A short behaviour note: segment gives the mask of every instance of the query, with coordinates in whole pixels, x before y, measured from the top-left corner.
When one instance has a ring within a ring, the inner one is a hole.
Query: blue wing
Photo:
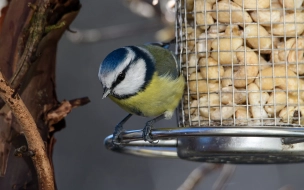
[[[176,39],[176,38],[172,39],[171,41],[167,42],[157,42],[147,43],[144,45],[153,45],[161,47],[167,49],[169,49],[171,44],[175,43]]]

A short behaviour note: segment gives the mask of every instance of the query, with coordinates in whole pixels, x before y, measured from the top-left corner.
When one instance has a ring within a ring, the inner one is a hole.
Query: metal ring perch
[[[231,163],[275,163],[300,162],[304,162],[304,143],[300,143],[292,145],[286,145],[281,141],[285,138],[297,137],[298,138],[304,138],[304,128],[296,127],[203,127],[199,128],[171,128],[152,130],[153,140],[159,140],[159,144],[151,144],[142,140],[142,130],[137,130],[127,131],[122,134],[123,142],[122,140],[123,147],[112,146],[112,135],[108,136],[104,141],[106,148],[116,152],[142,156],[156,157],[179,158],[195,161]],[[218,159],[220,157],[225,159]]]

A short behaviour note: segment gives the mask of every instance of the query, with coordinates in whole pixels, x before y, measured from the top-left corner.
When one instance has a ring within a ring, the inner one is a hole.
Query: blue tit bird
[[[184,77],[179,72],[179,67],[176,59],[173,53],[163,46],[155,44],[147,44],[149,45],[137,46],[127,46],[115,50],[108,55],[106,57],[100,66],[98,76],[104,89],[104,92],[102,98],[108,97],[123,109],[129,113],[115,128],[113,135],[113,144],[120,144],[120,135],[123,130],[123,125],[133,114],[146,117],[155,117],[155,118],[147,122],[143,130],[143,139],[152,143],[151,129],[152,129],[154,123],[162,119],[170,119],[179,103],[183,93],[185,84]]]

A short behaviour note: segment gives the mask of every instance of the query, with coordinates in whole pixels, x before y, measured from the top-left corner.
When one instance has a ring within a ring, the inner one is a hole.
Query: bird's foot
[[[147,122],[146,126],[144,127],[142,137],[144,140],[145,141],[147,141],[152,144],[157,144],[159,141],[158,140],[156,141],[152,139],[152,135],[151,133],[153,125],[153,123],[151,122]]]
[[[112,143],[114,146],[121,146],[122,139],[121,135],[124,130],[122,127],[123,126],[116,126],[115,130],[113,134]]]
[[[121,122],[116,125],[115,130],[113,134],[112,140],[112,144],[115,146],[119,146],[117,147],[121,146],[122,139],[121,135],[124,130],[123,128],[123,124],[132,116],[132,114],[128,114]]]

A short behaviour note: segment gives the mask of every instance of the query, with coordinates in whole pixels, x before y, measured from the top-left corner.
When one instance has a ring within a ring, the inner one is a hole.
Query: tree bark
[[[28,122],[32,116],[34,122],[31,127],[36,126],[34,130],[38,129],[45,154],[48,156],[45,160],[52,166],[52,151],[55,140],[53,134],[57,131],[65,127],[64,117],[72,108],[87,103],[88,99],[86,98],[68,102],[68,108],[62,111],[62,107],[67,107],[67,102],[61,103],[57,101],[55,86],[55,69],[57,44],[62,35],[76,16],[81,6],[78,0],[55,0],[51,1],[45,0],[11,0],[2,12],[0,19],[0,68],[6,85],[8,90],[0,89],[0,96],[8,98],[5,101],[1,99],[2,105],[0,112],[0,189],[29,189],[33,190],[40,189],[52,189],[45,186],[41,178],[39,167],[43,168],[36,163],[35,159],[39,157],[37,149],[33,150],[29,140],[31,137],[25,130],[24,125],[20,126],[20,116],[25,112],[18,113],[14,111],[8,101],[18,101],[19,95],[29,111],[31,117],[26,118]],[[53,168],[51,168],[51,177],[55,187],[55,182],[53,177]]]

